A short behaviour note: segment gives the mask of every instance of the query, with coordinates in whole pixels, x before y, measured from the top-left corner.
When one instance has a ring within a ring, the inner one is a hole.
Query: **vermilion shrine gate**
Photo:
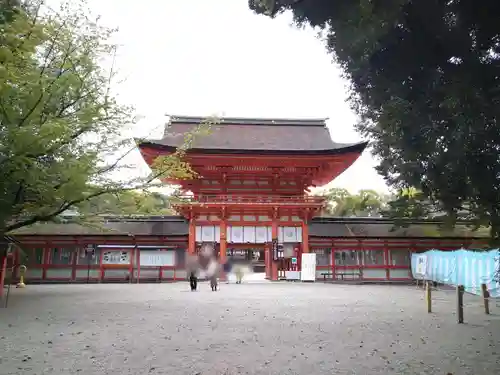
[[[196,139],[194,147],[188,150],[187,160],[200,177],[193,180],[171,180],[167,181],[181,186],[183,191],[192,193],[175,207],[189,222],[189,239],[188,252],[194,253],[197,245],[204,242],[213,242],[217,244],[220,263],[226,263],[228,254],[228,245],[233,250],[258,251],[264,255],[266,275],[275,280],[290,267],[288,263],[292,256],[300,260],[300,253],[310,251],[308,223],[324,206],[324,198],[305,194],[310,186],[321,186],[331,181],[351,165],[366,147],[366,143],[348,144],[337,144],[332,141],[324,120],[276,120],[226,118],[211,128],[209,135]],[[182,143],[185,134],[194,132],[204,119],[192,117],[178,117],[173,119],[162,140],[145,142],[139,145],[142,155],[150,166],[157,157],[175,152]],[[283,259],[278,260],[276,254],[271,254],[271,243],[275,240],[283,246]]]

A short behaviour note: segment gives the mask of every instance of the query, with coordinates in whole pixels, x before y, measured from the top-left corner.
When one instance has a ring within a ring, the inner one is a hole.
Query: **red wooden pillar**
[[[306,218],[302,223],[302,242],[303,240],[302,247],[302,252],[304,253],[308,253],[310,252],[309,245],[309,230],[307,220]]]
[[[265,271],[266,279],[271,279],[271,261],[272,257],[271,250],[271,246],[268,244],[266,244],[264,248],[265,262]]]
[[[4,290],[5,276],[7,268],[7,256],[5,256],[0,259],[1,264],[0,269],[0,297],[2,297]]]
[[[78,239],[76,243],[76,248],[72,253],[72,257],[71,261],[72,267],[71,277],[71,281],[75,281],[77,272],[76,270],[78,258],[80,254],[80,245],[78,241]]]
[[[384,257],[385,261],[384,262],[386,266],[386,279],[389,280],[390,278],[390,269],[391,263],[390,254],[388,246],[388,241],[386,240],[384,240],[383,247],[384,245],[383,251],[384,249]]]
[[[225,219],[222,219],[220,223],[220,255],[219,262],[222,266],[226,263],[227,241],[226,232],[227,234],[227,223]],[[220,276],[222,280],[226,280],[226,276],[224,271],[222,271]]]
[[[136,282],[139,283],[140,281],[140,270],[141,266],[140,261],[140,251],[136,246],[137,250],[135,253],[136,259],[137,274],[137,278]]]
[[[334,240],[332,240],[331,255],[331,260],[330,258],[331,264],[331,269],[332,275],[335,275],[335,244]]]
[[[134,275],[134,267],[135,259],[136,247],[135,247],[131,249],[130,259],[129,268],[129,283],[132,283]],[[159,277],[161,282],[162,276],[162,270],[160,266]]]
[[[99,268],[100,274],[98,280],[100,282],[104,281],[105,271],[103,263],[103,254],[104,252],[102,248],[101,248],[99,257]]]
[[[47,276],[47,270],[50,260],[51,251],[51,247],[46,245],[43,252],[42,261],[42,280],[46,280]]]
[[[189,229],[188,248],[188,254],[191,255],[195,254],[196,242],[196,237],[195,239],[196,233],[196,228],[194,218],[191,218],[189,222]]]
[[[360,279],[362,279],[364,278],[364,274],[363,272],[365,264],[365,258],[364,254],[365,249],[363,245],[362,240],[358,239],[357,242],[358,252],[360,252],[361,253],[362,265],[359,265],[360,273],[361,274]],[[342,254],[339,255],[342,256]],[[359,256],[358,259],[360,259]]]
[[[177,253],[179,249],[179,245],[176,245],[175,249],[174,258],[174,262],[173,277],[173,281],[176,281],[177,277],[176,271],[177,273],[177,268],[179,267],[178,256],[177,258]]]
[[[271,280],[276,281],[278,280],[278,276],[277,263],[274,259],[273,249],[271,247],[270,252],[271,273]],[[272,222],[272,240],[274,241],[278,241],[278,223],[277,218],[274,218]]]

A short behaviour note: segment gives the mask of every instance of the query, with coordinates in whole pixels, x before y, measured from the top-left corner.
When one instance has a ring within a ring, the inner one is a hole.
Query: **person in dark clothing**
[[[210,283],[212,291],[217,291],[218,281],[217,282],[217,277],[218,276],[214,275],[210,278]]]
[[[190,282],[191,291],[196,291],[197,287],[197,281],[198,283],[197,277],[195,271],[191,272],[191,273],[189,278]]]

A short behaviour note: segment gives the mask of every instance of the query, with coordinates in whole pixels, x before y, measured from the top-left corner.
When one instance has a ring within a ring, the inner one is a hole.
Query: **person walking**
[[[237,266],[235,270],[236,280],[236,284],[240,284],[242,283],[243,275],[243,270],[241,266]]]
[[[211,290],[213,291],[217,291],[218,284],[217,275],[216,276],[215,274],[210,277],[210,282]]]
[[[196,291],[197,287],[197,285],[198,281],[197,276],[195,271],[191,271],[189,279],[190,281],[190,285],[191,291]]]

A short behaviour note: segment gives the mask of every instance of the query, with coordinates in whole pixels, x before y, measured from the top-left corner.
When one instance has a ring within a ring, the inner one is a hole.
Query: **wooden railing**
[[[252,196],[230,195],[205,195],[201,196],[179,196],[174,199],[173,204],[180,204],[184,203],[189,204],[220,204],[282,204],[305,204],[309,205],[314,204],[318,205],[323,204],[325,198],[320,196]]]

